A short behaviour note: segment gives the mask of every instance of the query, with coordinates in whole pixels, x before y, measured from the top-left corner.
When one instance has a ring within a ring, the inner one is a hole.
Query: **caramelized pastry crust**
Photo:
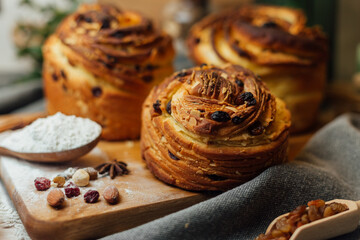
[[[109,140],[133,139],[139,137],[141,108],[143,102],[151,88],[160,81],[173,72],[172,63],[174,52],[171,38],[166,34],[155,29],[151,21],[140,14],[130,11],[123,11],[113,6],[96,4],[88,5],[84,4],[74,13],[66,18],[60,25],[55,33],[49,37],[43,48],[44,58],[43,76],[44,80],[44,88],[47,99],[47,109],[50,114],[60,111],[66,114],[72,114],[90,118],[101,124],[103,128],[103,138]]]
[[[222,66],[227,63],[238,64],[251,70],[262,77],[273,94],[285,101],[292,114],[292,131],[297,132],[305,130],[313,123],[322,98],[326,77],[327,42],[325,36],[317,27],[311,28],[306,27],[306,18],[301,11],[284,7],[262,6],[246,6],[239,9],[208,16],[192,27],[187,42],[191,58],[198,64],[207,63]]]
[[[290,114],[282,100],[278,99],[271,94],[266,87],[252,72],[237,65],[229,65],[223,68],[205,65],[175,73],[151,91],[144,103],[142,117],[141,150],[148,167],[156,177],[167,183],[189,190],[227,190],[252,179],[269,166],[281,163],[287,160],[286,156],[290,123]]]

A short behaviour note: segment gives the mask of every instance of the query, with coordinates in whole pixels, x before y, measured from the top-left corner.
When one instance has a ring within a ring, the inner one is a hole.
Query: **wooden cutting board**
[[[0,176],[11,198],[30,237],[34,239],[80,239],[97,238],[134,227],[208,199],[216,194],[203,194],[181,190],[158,181],[148,170],[144,162],[141,158],[139,145],[139,141],[111,142],[101,141],[93,151],[79,159],[62,164],[40,164],[7,157],[0,157]],[[39,177],[47,177],[51,179],[58,174],[70,167],[93,167],[103,162],[115,158],[126,162],[130,171],[129,175],[118,177],[112,180],[107,176],[91,181],[89,186],[81,189],[81,195],[75,198],[67,199],[64,208],[56,210],[47,205],[46,198],[49,191],[41,192],[37,191],[34,186],[34,178]],[[104,188],[110,184],[115,185],[119,190],[121,197],[120,203],[116,205],[109,205],[102,197],[96,204],[86,204],[83,199],[83,194],[89,189],[97,189],[101,195]],[[11,128],[23,126],[35,119],[39,114],[31,115],[16,115],[0,117],[0,131]],[[309,137],[302,136],[293,139],[290,144],[290,157],[297,154]]]

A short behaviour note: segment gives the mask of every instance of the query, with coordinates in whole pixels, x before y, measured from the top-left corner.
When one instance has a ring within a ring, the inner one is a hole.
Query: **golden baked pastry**
[[[148,167],[155,176],[166,183],[188,190],[227,190],[252,179],[269,166],[281,163],[287,160],[287,151],[290,122],[290,113],[286,108],[284,102],[271,94],[266,87],[251,71],[236,65],[229,65],[223,68],[205,65],[175,73],[151,91],[144,103],[142,115],[141,150]]]
[[[93,4],[80,6],[76,12],[69,16],[61,23],[56,32],[48,38],[43,48],[44,60],[43,72],[44,88],[47,100],[47,109],[50,114],[60,111],[66,114],[72,114],[83,117],[88,117],[102,125],[103,129],[102,138],[109,140],[133,139],[140,136],[140,120],[142,103],[153,86],[173,72],[172,61],[174,57],[174,51],[171,38],[166,34],[154,28],[150,20],[135,12],[121,10],[113,6]]]
[[[306,22],[305,15],[301,11],[284,7],[264,6],[246,6],[239,9],[211,15],[203,19],[192,27],[187,42],[191,58],[198,64],[205,63],[221,66],[227,63],[238,64],[251,70],[260,76],[274,95],[284,100],[292,115],[292,132],[298,132],[308,129],[313,123],[322,99],[326,78],[327,40],[324,35],[317,27],[311,28],[305,26]]]

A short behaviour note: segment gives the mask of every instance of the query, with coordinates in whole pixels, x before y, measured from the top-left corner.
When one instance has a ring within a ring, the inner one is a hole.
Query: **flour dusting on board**
[[[72,116],[68,116],[61,113],[56,113],[56,114],[48,117],[38,119],[28,126],[20,130],[16,131],[2,141],[0,145],[14,151],[21,152],[37,153],[44,152],[56,152],[73,149],[85,145],[98,137],[101,133],[101,126],[89,119]]]

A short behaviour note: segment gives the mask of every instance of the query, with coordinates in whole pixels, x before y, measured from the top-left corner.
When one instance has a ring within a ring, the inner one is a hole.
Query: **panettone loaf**
[[[310,28],[306,26],[306,18],[302,11],[284,7],[248,5],[238,9],[219,13],[208,16],[193,26],[191,30],[187,41],[191,58],[198,64],[205,63],[221,66],[227,63],[238,64],[251,70],[260,76],[274,95],[284,100],[292,114],[292,132],[300,132],[309,128],[315,119],[322,99],[326,78],[327,42],[323,33],[316,27]]]
[[[174,57],[174,51],[171,38],[166,34],[156,29],[151,21],[138,13],[119,9],[113,6],[96,4],[84,4],[74,13],[69,16],[61,23],[56,32],[48,38],[43,48],[44,60],[43,72],[44,88],[47,100],[47,109],[50,115],[58,111],[68,114],[72,114],[83,117],[87,117],[99,123],[103,128],[102,138],[109,140],[135,139],[140,135],[140,117],[142,103],[153,86],[173,72],[172,62]]]
[[[156,177],[165,182],[189,190],[219,190],[224,191],[241,184],[255,177],[268,167],[286,161],[290,121],[290,113],[286,108],[283,101],[273,96],[262,82],[250,71],[234,64],[221,68],[210,66],[201,66],[175,73],[158,86],[153,89],[144,103],[142,117],[141,151],[148,167]]]

